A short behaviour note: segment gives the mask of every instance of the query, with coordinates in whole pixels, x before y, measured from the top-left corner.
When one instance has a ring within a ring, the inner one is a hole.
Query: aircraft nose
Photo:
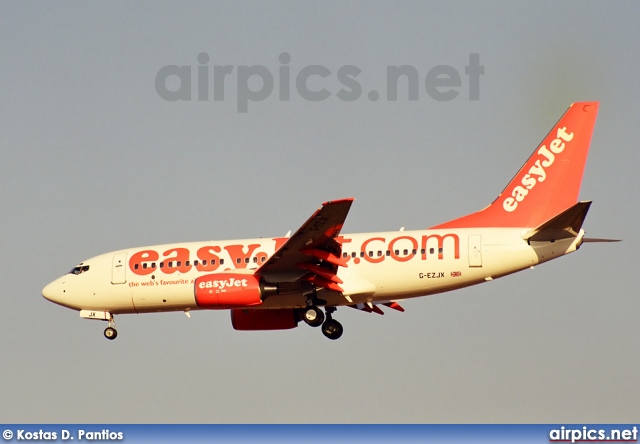
[[[46,299],[57,304],[65,306],[65,289],[63,283],[59,279],[52,282],[43,288],[42,292],[42,296]]]

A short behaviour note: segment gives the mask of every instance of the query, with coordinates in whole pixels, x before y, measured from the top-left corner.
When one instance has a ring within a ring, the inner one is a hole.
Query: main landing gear
[[[321,309],[314,305],[308,305],[302,312],[302,318],[309,326],[314,327],[322,326],[322,331],[325,336],[331,340],[335,340],[341,337],[343,333],[343,328],[341,324],[332,318],[332,313],[336,311],[335,307],[325,307],[326,317]]]
[[[317,327],[323,324],[324,320],[325,320],[325,316],[321,309],[314,305],[306,307],[303,311],[303,319],[309,326],[313,327]]]

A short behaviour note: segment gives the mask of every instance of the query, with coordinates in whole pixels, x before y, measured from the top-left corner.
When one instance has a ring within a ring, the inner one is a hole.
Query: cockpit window
[[[87,272],[89,269],[89,265],[80,265],[75,267],[67,274],[73,274],[78,275],[82,273]]]

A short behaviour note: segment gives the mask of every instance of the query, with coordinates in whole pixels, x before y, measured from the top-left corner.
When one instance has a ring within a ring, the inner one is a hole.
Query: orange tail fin
[[[572,104],[505,189],[491,205],[482,210],[431,228],[504,227],[536,227],[559,214],[577,202],[581,182],[599,106],[599,102],[582,102]]]

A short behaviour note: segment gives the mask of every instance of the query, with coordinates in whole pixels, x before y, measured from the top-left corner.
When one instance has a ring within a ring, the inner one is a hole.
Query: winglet
[[[482,210],[431,228],[504,227],[536,227],[559,214],[576,203],[598,110],[599,102],[579,102],[572,105],[544,139],[524,165],[494,202]]]

